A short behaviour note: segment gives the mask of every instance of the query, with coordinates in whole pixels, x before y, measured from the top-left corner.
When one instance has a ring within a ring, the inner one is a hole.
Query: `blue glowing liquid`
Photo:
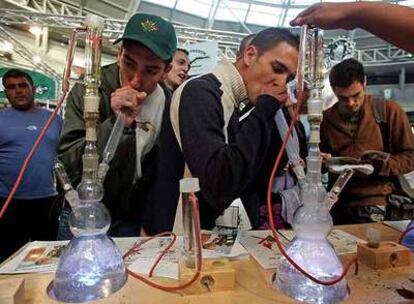
[[[103,298],[118,290],[125,284],[127,277],[122,257],[114,242],[105,234],[97,234],[93,235],[84,235],[73,238],[66,249],[60,260],[53,284],[54,293],[59,301],[70,302],[81,302],[94,300]]]
[[[290,297],[306,303],[330,304],[344,301],[348,295],[346,280],[344,279],[334,285],[328,286],[318,284],[307,278],[293,267],[284,257],[280,261],[275,282],[274,282],[281,291]],[[295,238],[292,242],[287,251],[290,257],[302,267],[314,276],[323,281],[329,281],[338,278],[342,272],[342,265],[337,257],[333,248],[326,240],[310,240]]]

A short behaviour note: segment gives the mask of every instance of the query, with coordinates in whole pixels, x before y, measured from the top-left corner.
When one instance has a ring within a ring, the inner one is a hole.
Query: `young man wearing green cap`
[[[155,170],[156,141],[161,127],[162,116],[166,100],[166,95],[158,83],[171,68],[171,61],[176,51],[177,41],[175,31],[172,24],[157,16],[146,14],[136,14],[130,18],[123,34],[115,43],[122,42],[119,53],[119,63],[114,63],[103,67],[101,73],[101,83],[99,88],[100,102],[99,110],[100,114],[97,130],[97,141],[98,153],[102,153],[111,132],[117,112],[122,111],[126,116],[124,132],[115,155],[112,161],[104,183],[105,192],[103,202],[108,208],[112,218],[112,225],[108,233],[113,236],[137,236],[139,232],[141,215],[143,211],[148,189],[154,178]],[[81,157],[83,153],[85,140],[85,130],[83,116],[83,98],[85,91],[84,85],[76,84],[68,95],[64,124],[58,152],[74,187],[80,182],[82,170]],[[70,237],[67,221],[70,212],[66,207],[62,212],[59,238],[64,239]],[[147,122],[151,124],[151,136],[142,137],[142,131],[136,127],[136,121]]]

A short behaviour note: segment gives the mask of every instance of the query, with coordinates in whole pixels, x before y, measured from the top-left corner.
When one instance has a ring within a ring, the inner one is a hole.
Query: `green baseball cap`
[[[177,40],[175,30],[171,23],[158,16],[152,15],[151,14],[137,13],[129,19],[125,28],[124,34],[113,43],[115,44],[122,40],[130,40],[139,42],[148,48],[164,61],[171,61],[176,51],[177,45]]]

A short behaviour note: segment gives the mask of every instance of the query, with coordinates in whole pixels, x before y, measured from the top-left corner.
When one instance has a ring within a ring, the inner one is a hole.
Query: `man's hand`
[[[332,157],[333,156],[329,153],[326,153],[320,152],[320,156],[321,156],[323,162],[329,161]]]
[[[381,155],[373,153],[369,153],[361,156],[361,162],[371,164],[374,168],[374,173],[377,174],[380,172],[389,158],[389,153],[387,158]]]
[[[354,29],[356,26],[353,22],[356,6],[355,8],[355,3],[318,3],[311,6],[302,12],[294,19],[290,23],[291,26],[301,26],[306,24],[314,26],[323,29],[336,29],[340,28],[348,30]]]
[[[288,96],[287,87],[285,86],[276,86],[274,84],[268,85],[262,87],[261,95],[266,95],[264,94],[272,96],[280,103],[278,104],[285,104],[288,100]]]
[[[134,125],[136,116],[138,115],[140,106],[144,101],[147,95],[145,92],[139,92],[132,88],[133,87],[126,87],[120,88],[111,94],[111,108],[116,114],[121,110],[125,115],[125,127],[131,127]]]

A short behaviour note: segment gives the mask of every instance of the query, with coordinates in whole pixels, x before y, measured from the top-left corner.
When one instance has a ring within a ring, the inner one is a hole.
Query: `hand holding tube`
[[[277,100],[279,104],[284,104],[286,103],[288,99],[288,95],[287,88],[286,86],[277,86],[272,83],[272,84],[267,85],[263,86],[261,91],[262,95],[267,94],[265,95],[269,95],[273,97]]]
[[[121,111],[125,114],[125,127],[132,127],[135,123],[135,119],[139,111],[139,107],[144,101],[147,95],[145,92],[138,92],[133,87],[128,86],[126,87],[120,88],[111,94],[111,107],[114,112],[117,113]]]
[[[109,164],[114,156],[116,151],[125,126],[125,117],[124,113],[120,111],[117,115],[117,118],[112,129],[110,136],[104,150],[102,162],[99,164],[98,171],[98,177],[103,184],[107,173],[109,169]]]

